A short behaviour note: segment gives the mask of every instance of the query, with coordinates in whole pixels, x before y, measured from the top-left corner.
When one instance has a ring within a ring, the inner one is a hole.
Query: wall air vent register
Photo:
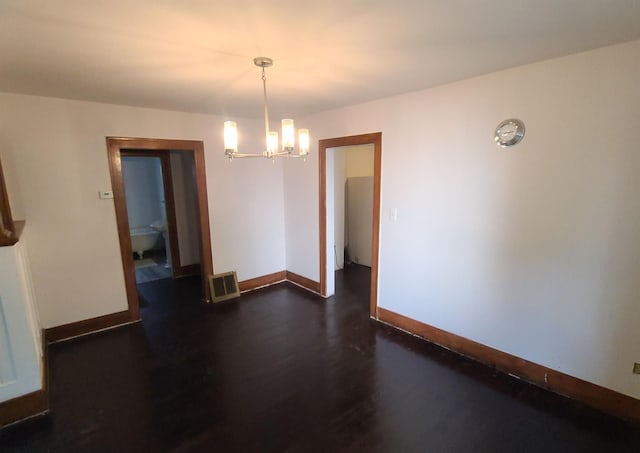
[[[240,296],[240,292],[238,284],[236,272],[232,271],[230,272],[216,274],[209,276],[209,285],[211,296],[211,302],[216,303],[236,298]]]

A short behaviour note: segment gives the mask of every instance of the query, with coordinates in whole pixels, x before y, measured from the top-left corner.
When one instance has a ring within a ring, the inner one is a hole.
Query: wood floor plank
[[[515,379],[443,349],[369,319],[369,276],[367,268],[353,267],[337,274],[335,296],[326,300],[287,282],[241,295],[237,301],[215,305],[201,303],[199,278],[169,279],[140,285],[142,322],[50,346],[51,416],[0,431],[0,450],[4,453],[22,451],[99,451],[350,452],[638,451],[640,428]]]

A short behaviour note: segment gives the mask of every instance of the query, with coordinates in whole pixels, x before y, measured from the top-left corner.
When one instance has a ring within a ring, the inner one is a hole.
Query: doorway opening
[[[146,283],[160,279],[173,277],[176,266],[172,261],[176,254],[172,247],[176,245],[175,203],[173,199],[172,176],[169,155],[167,151],[147,152],[121,150],[122,171],[130,237],[133,253],[136,284]]]
[[[370,266],[370,289],[369,312],[371,317],[377,319],[377,303],[380,203],[381,153],[381,132],[361,135],[319,140],[320,220],[320,284],[321,294],[326,297],[331,296],[335,290],[335,271],[342,266],[348,269],[350,263],[359,267]],[[349,157],[358,163],[350,168],[348,163]],[[342,212],[347,221],[340,218]]]
[[[160,263],[173,278],[197,273],[201,274],[202,300],[210,301],[207,278],[213,271],[203,143],[199,141],[107,137],[107,144],[115,209],[130,317],[133,321],[140,319],[140,304],[136,283],[136,274],[144,274],[144,266],[136,268],[136,261],[144,260],[147,254],[150,268]],[[189,210],[186,198],[177,203],[175,199],[180,189],[187,190],[190,185],[186,181],[190,172],[192,176],[194,197],[192,209],[193,221],[183,225],[183,236],[195,238],[191,241],[179,239],[181,215],[176,215],[176,209]],[[156,187],[145,189],[157,202],[156,206],[149,206],[149,198],[144,199],[127,193],[132,187],[142,186],[141,181]],[[148,237],[139,239],[132,235],[133,229],[145,229]],[[194,265],[183,261],[189,253],[197,255],[198,264]],[[146,223],[151,218],[157,219]],[[142,179],[136,183],[131,181]]]

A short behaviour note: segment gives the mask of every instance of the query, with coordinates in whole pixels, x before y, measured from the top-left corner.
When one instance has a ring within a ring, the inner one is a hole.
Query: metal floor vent
[[[230,272],[215,274],[209,277],[209,284],[212,302],[216,303],[239,297],[240,295],[236,272],[232,271]]]

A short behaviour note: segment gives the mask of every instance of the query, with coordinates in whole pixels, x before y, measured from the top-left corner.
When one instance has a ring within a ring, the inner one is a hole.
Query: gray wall
[[[146,227],[155,221],[164,219],[164,199],[162,182],[161,163],[159,158],[143,157],[122,157],[122,172],[125,189],[126,202],[130,228]]]

